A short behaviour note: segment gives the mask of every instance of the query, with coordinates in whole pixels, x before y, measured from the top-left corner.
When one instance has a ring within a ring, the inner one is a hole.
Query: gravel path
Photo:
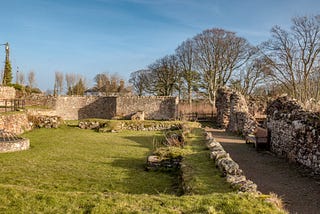
[[[213,137],[219,142],[220,142],[226,151],[230,154],[231,158],[239,164],[241,169],[243,170],[246,177],[254,182],[258,185],[258,190],[266,194],[273,192],[282,198],[286,208],[290,213],[309,214],[320,214],[320,184],[319,180],[310,177],[295,165],[287,162],[283,159],[276,157],[271,152],[257,152],[252,145],[245,144],[244,140],[238,137],[219,129],[206,129],[213,133]]]

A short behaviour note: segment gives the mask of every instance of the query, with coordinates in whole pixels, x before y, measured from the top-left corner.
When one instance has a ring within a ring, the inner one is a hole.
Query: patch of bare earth
[[[265,194],[274,193],[278,195],[283,200],[285,207],[290,213],[309,214],[316,214],[320,213],[320,184],[319,180],[309,176],[309,173],[305,173],[295,164],[290,164],[285,160],[275,156],[271,152],[263,151],[257,152],[252,145],[245,144],[245,141],[239,137],[218,129],[206,129],[213,133],[213,137],[218,141],[231,156],[233,160],[237,162],[240,166],[247,178],[258,184],[258,190]]]

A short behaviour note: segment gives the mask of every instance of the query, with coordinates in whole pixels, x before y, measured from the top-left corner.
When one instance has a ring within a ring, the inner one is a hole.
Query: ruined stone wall
[[[26,106],[36,106],[45,107],[47,108],[27,109],[28,113],[32,115],[38,115],[59,116],[66,120],[75,120],[89,118],[98,118],[105,119],[120,118],[129,119],[134,114],[139,111],[145,111],[145,119],[166,120],[176,119],[177,115],[177,111],[178,99],[174,97],[140,97],[136,96],[116,97],[88,96],[60,96],[56,97],[50,96],[46,96],[42,94],[37,94],[26,97]]]
[[[285,157],[290,161],[299,163],[308,168],[312,169],[315,173],[320,174],[320,120],[319,116],[312,112],[309,112],[305,110],[296,102],[286,97],[281,97],[268,105],[267,112],[267,124],[271,137],[271,150],[278,155]]]
[[[54,107],[56,103],[57,97],[55,97],[51,95],[46,95],[42,93],[38,94],[32,94],[23,96],[22,99],[26,100],[25,101],[25,105],[28,106],[39,106],[43,107],[52,108]]]
[[[0,86],[0,99],[15,99],[16,93],[15,89],[12,87],[4,86]]]
[[[136,96],[127,96],[125,97],[117,97],[117,104],[116,115],[124,118],[128,119],[135,113],[139,111],[144,111],[145,115],[145,119],[164,120],[171,120],[177,118],[177,112],[178,98],[174,97],[170,97],[140,96],[142,97]]]
[[[5,131],[10,132],[17,134],[21,134],[25,131],[27,131],[31,130],[31,125],[28,120],[27,114],[26,113],[18,112],[20,113],[16,113],[2,114],[0,116],[0,129],[4,129]]]
[[[268,99],[265,98],[267,97],[261,96],[256,96],[254,97],[250,97],[247,101],[249,112],[252,116],[259,118],[264,118],[266,116],[266,112],[265,112],[267,107]]]
[[[216,105],[217,111],[217,121],[218,125],[222,128],[226,128],[229,132],[235,132],[244,135],[252,134],[257,125],[257,123],[254,118],[249,112],[249,109],[245,97],[238,92],[225,87],[223,88],[219,88],[217,91]]]
[[[257,122],[256,122],[254,117],[249,113],[249,110],[245,97],[238,92],[234,91],[233,91],[230,96],[230,113],[228,127],[227,125],[227,130],[231,132],[235,132],[243,135],[246,136],[250,134],[254,133],[254,131],[257,126]]]
[[[215,107],[216,105],[217,113],[217,125],[222,128],[226,128],[227,127],[229,123],[230,111],[230,97],[232,93],[232,90],[228,88],[219,88],[217,91],[216,100]]]
[[[95,118],[110,119],[115,116],[116,102],[116,97],[107,97],[85,96],[67,96],[63,97],[57,97],[56,103],[54,108],[57,115],[61,117],[65,120],[74,120],[88,118]]]

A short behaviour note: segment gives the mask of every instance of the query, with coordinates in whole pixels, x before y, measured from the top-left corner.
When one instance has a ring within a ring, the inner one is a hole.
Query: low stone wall
[[[5,86],[0,86],[0,99],[15,99],[16,93],[15,89],[13,87]]]
[[[86,129],[95,129],[99,131],[100,132],[118,131],[125,130],[146,131],[150,131],[171,130],[179,129],[183,126],[183,122],[179,121],[174,122],[162,121],[145,121],[113,120],[106,121],[100,120],[87,120],[89,121],[84,120],[79,122],[79,128]]]
[[[268,105],[267,112],[267,125],[271,138],[271,150],[278,155],[285,157],[292,162],[296,162],[312,170],[315,174],[320,174],[320,122],[319,115],[305,110],[295,101],[285,96],[279,98]]]
[[[39,108],[35,108],[33,109],[27,109],[25,110],[28,115],[35,116],[56,116],[57,114],[56,110],[50,109],[43,109]]]
[[[29,149],[30,145],[29,139],[23,139],[25,138],[17,140],[8,142],[0,142],[0,153],[11,152],[19,151],[24,150],[25,150]]]
[[[0,129],[4,129],[5,131],[14,133],[15,134],[21,134],[25,131],[28,131],[32,128],[30,123],[29,123],[27,114],[23,112],[20,112],[16,113],[0,114]]]
[[[243,171],[239,168],[239,166],[236,162],[232,160],[230,156],[223,148],[220,143],[215,140],[210,132],[207,132],[206,135],[207,142],[206,144],[208,148],[209,148],[211,152],[210,154],[210,158],[215,161],[216,166],[217,166],[226,178],[227,182],[231,184],[232,187],[238,190],[240,192],[261,193],[257,190],[257,186],[253,181],[249,180],[243,175]]]
[[[29,114],[26,112],[13,112],[15,113],[1,114],[0,117],[0,129],[19,135],[25,132],[25,131],[29,131],[33,128],[56,128],[63,123],[63,122],[60,117],[56,116],[39,115],[35,115]]]

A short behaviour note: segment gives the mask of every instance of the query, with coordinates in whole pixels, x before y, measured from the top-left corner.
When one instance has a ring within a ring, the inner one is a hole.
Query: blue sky
[[[0,21],[0,43],[9,42],[11,50],[11,61],[14,75],[17,69],[27,74],[31,69],[35,72],[37,86],[43,90],[52,89],[55,71],[66,73],[77,73],[85,76],[89,86],[93,86],[93,78],[96,74],[104,72],[117,73],[127,80],[131,72],[144,68],[157,59],[174,52],[175,48],[183,41],[194,36],[204,30],[216,27],[235,32],[253,44],[258,44],[270,38],[270,30],[272,26],[279,25],[285,28],[289,27],[291,17],[299,15],[311,15],[320,14],[320,0],[314,0],[0,0],[1,4]],[[4,65],[5,51],[3,45],[0,49],[0,70]]]

